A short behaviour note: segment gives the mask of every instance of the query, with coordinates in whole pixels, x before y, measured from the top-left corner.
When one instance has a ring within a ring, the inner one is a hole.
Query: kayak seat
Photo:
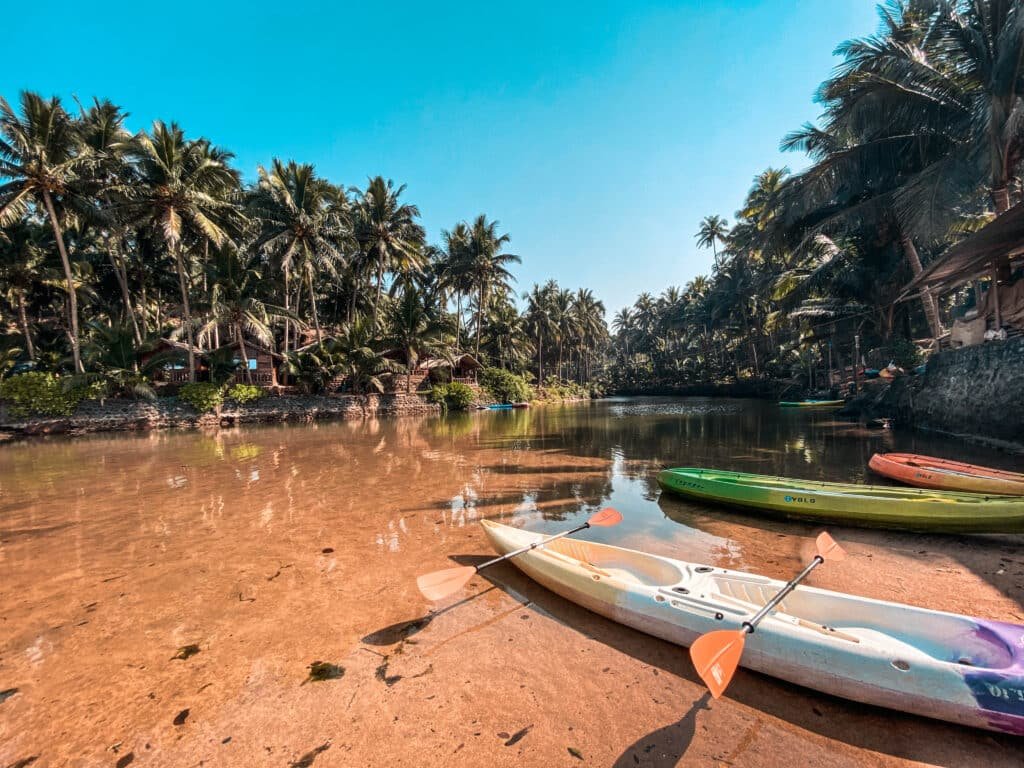
[[[616,579],[646,586],[671,586],[680,582],[683,576],[678,567],[659,558],[641,553],[627,552],[584,541],[561,539],[549,545],[548,549],[577,561],[592,570],[602,571]]]

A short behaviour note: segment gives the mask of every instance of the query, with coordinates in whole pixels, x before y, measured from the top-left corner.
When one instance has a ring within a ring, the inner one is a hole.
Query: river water
[[[704,466],[825,480],[870,481],[867,462],[874,450],[912,451],[1020,470],[1021,459],[946,438],[860,427],[836,420],[830,411],[782,410],[770,403],[720,399],[635,398],[534,409],[436,417],[30,441],[0,446],[0,766],[185,765],[351,766],[368,765],[670,765],[775,765],[788,754],[814,765],[1020,765],[1020,745],[1011,739],[857,705],[742,672],[724,699],[708,703],[683,651],[594,616],[548,593],[506,565],[474,580],[461,597],[479,595],[440,613],[417,593],[414,576],[489,550],[476,522],[487,517],[549,532],[566,529],[603,506],[615,506],[626,517],[620,527],[587,531],[593,539],[786,579],[798,569],[815,529],[803,524],[768,520],[660,495],[654,476],[661,466]],[[925,536],[832,528],[852,557],[815,573],[816,586],[1024,623],[1024,550],[1020,536]]]

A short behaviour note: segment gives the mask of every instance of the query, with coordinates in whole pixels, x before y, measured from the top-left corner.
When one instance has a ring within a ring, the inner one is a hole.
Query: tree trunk
[[[247,354],[246,347],[240,324],[236,323],[235,326],[235,333],[236,339],[239,345],[240,353],[242,357],[246,380],[250,385],[252,382],[251,371],[249,365],[249,359]]]
[[[543,338],[542,331],[538,330],[538,385],[543,387]]]
[[[485,294],[484,285],[481,283],[478,296],[477,324],[476,333],[476,343],[475,348],[477,361],[480,359],[480,346],[482,326],[482,317],[484,309]]]
[[[943,330],[938,312],[938,308],[934,296],[926,289],[921,291],[919,295],[929,327],[932,338],[936,339],[942,334]],[[914,276],[918,276],[923,270],[919,255],[911,238],[901,233],[900,241],[906,258]]]
[[[77,297],[69,259],[58,218],[49,191],[43,190],[43,199],[51,224],[61,259],[67,287],[69,307],[70,337],[74,367],[76,373],[85,372],[81,361],[79,339]]]
[[[461,312],[462,308],[462,293],[460,289],[457,293],[456,333],[455,346],[456,353],[459,351],[460,345],[461,322],[462,316]]]
[[[378,267],[377,276],[377,284],[376,295],[373,308],[373,326],[375,330],[377,329],[379,303],[381,298],[383,279],[383,260],[381,260]]]
[[[18,308],[20,324],[25,340],[29,359],[34,361],[35,353],[27,318],[23,291],[18,291]]]
[[[322,339],[322,333],[318,317],[316,301],[311,272],[307,270],[306,275],[307,279],[307,283],[311,304],[311,309],[313,317],[317,340],[318,344]]]
[[[184,262],[181,253],[180,242],[173,247],[183,307],[183,318],[186,330],[186,335],[188,346],[189,376],[190,382],[194,382],[196,378],[193,329]]]
[[[1008,188],[1005,183],[993,188],[991,193],[997,216],[1001,215],[1007,211],[1010,207],[1009,192]]]
[[[284,354],[287,355],[289,351],[289,342],[290,318],[289,283],[290,277],[289,270],[286,265],[284,269],[284,307],[285,311],[284,326],[283,349]]]
[[[107,236],[107,245],[108,258],[115,273],[121,292],[126,314],[132,327],[134,337],[137,344],[141,345],[142,337],[135,313],[132,305],[127,282],[127,274],[119,255],[114,254],[113,237]]]

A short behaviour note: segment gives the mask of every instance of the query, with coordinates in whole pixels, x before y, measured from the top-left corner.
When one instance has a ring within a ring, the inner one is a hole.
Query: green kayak
[[[845,404],[845,400],[806,400],[804,401],[779,401],[779,407],[839,407]]]
[[[786,517],[818,522],[831,522],[848,525],[932,532],[995,533],[1024,533],[1024,498],[1017,496],[989,495],[921,489],[824,482],[695,468],[679,468],[662,470],[658,476],[659,485],[666,491],[711,502],[761,510]]]

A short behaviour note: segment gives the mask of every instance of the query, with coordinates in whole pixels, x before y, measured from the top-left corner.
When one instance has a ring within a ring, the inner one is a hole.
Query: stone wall
[[[994,441],[1024,445],[1024,337],[1000,342],[992,342],[939,353],[930,359],[917,391],[910,393],[910,408],[914,427],[955,434],[979,437]]]
[[[916,428],[969,438],[1015,450],[1024,450],[1024,339],[1019,338],[1001,342],[994,342],[942,352],[931,357],[923,375],[898,377],[891,384],[879,379],[866,382],[862,393],[847,404],[839,415],[863,419],[890,419],[895,426]]]
[[[71,417],[36,417],[21,419],[12,417],[0,405],[0,431],[12,435],[31,435],[184,428],[229,426],[236,424],[335,419],[374,418],[380,416],[440,413],[439,406],[428,402],[420,395],[388,394],[356,396],[301,396],[267,397],[241,407],[227,401],[219,413],[198,414],[191,407],[172,398],[163,398],[153,402],[113,399],[83,402]]]

